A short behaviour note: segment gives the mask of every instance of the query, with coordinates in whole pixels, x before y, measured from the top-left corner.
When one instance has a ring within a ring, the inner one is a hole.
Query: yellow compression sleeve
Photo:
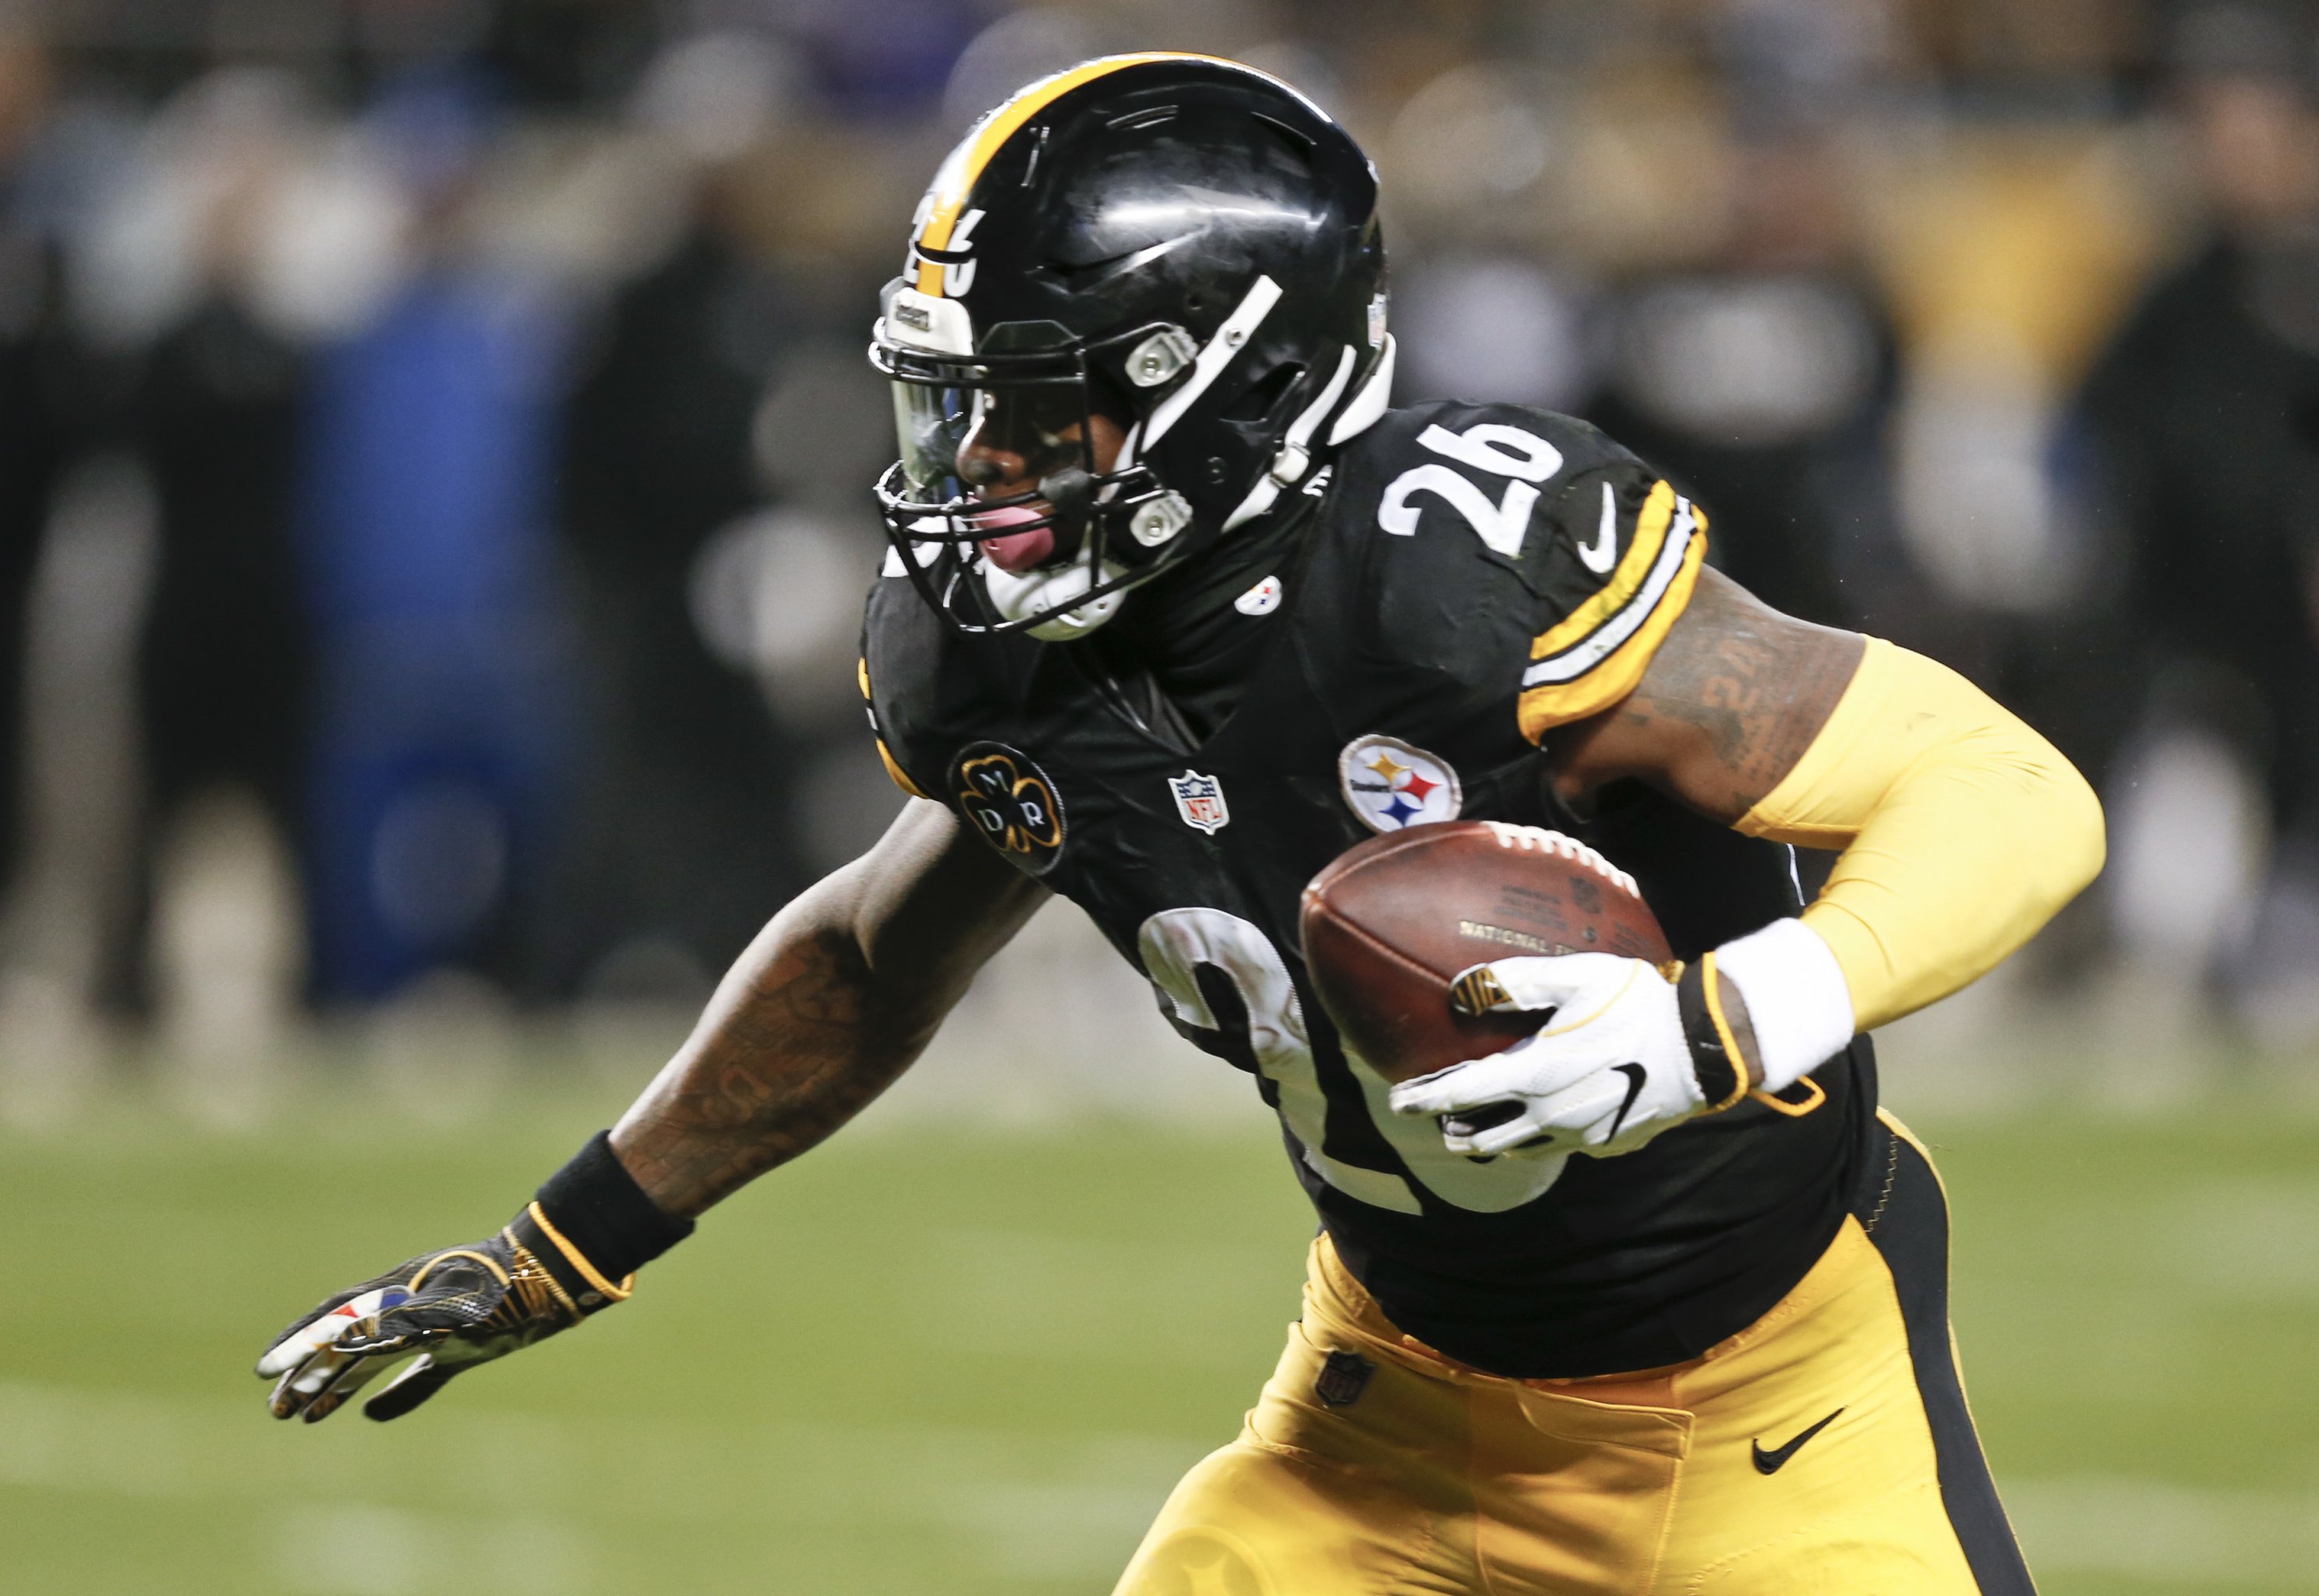
[[[2084,778],[2044,738],[1954,671],[1881,639],[1869,638],[1860,667],[1826,726],[1787,777],[1737,824],[1743,833],[1809,847],[1844,850],[1824,890],[1800,918],[1829,944],[1847,980],[1857,1027],[1863,1032],[1936,1001],[1986,973],[2022,944],[2099,872],[2106,851],[2100,804]]]

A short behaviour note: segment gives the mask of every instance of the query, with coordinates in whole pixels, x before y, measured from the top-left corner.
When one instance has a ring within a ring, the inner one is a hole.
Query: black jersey
[[[868,601],[864,684],[889,768],[913,790],[945,803],[1017,866],[1078,905],[1154,985],[1163,1014],[1196,1045],[1245,1071],[1281,1120],[1291,1160],[1348,1266],[1402,1329],[1461,1362],[1515,1377],[1570,1377],[1653,1367],[1692,1357],[1767,1312],[1807,1271],[1836,1233],[1874,1114],[1872,1061],[1863,1040],[1774,1104],[1757,1100],[1683,1124],[1629,1156],[1467,1159],[1448,1152],[1433,1123],[1391,1114],[1382,1078],[1344,1050],[1306,983],[1297,941],[1300,889],[1331,858],[1374,832],[1461,816],[1550,826],[1584,839],[1635,877],[1682,958],[1798,911],[1793,856],[1624,783],[1583,820],[1553,795],[1540,745],[1629,691],[1686,598],[1704,550],[1704,517],[1634,457],[1584,423],[1522,407],[1435,403],[1390,412],[1341,450],[1316,495],[1293,565],[1253,585],[1239,608],[1277,632],[1260,650],[1229,717],[1196,745],[1147,684],[1117,679],[1088,645],[952,633],[890,568]]]

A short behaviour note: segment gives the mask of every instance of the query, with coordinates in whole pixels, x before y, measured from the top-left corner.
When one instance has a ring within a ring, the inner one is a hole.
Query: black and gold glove
[[[365,1416],[383,1421],[411,1411],[462,1372],[541,1340],[630,1295],[635,1270],[690,1233],[693,1224],[662,1213],[618,1162],[606,1134],[599,1134],[496,1235],[473,1244],[425,1253],[327,1300],[279,1334],[256,1366],[258,1376],[276,1380],[268,1404],[273,1416],[320,1421],[387,1368],[416,1354],[419,1358],[365,1405]]]

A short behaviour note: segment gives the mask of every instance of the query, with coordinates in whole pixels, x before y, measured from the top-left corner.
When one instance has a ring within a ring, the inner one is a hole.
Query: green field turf
[[[1268,1135],[1105,1124],[1008,1132],[877,1121],[746,1193],[648,1275],[636,1302],[546,1348],[465,1378],[413,1418],[382,1428],[349,1411],[314,1429],[267,1420],[248,1366],[276,1325],[317,1296],[427,1244],[464,1240],[497,1222],[627,1095],[596,1083],[505,1097],[481,1125],[455,1130],[350,1107],[239,1135],[193,1132],[132,1101],[62,1132],[0,1133],[0,1590],[30,1593],[526,1592],[1101,1593],[1178,1471],[1233,1432],[1292,1316],[1309,1214]],[[2047,1593],[2319,1591],[2319,1123],[2224,1106],[2143,1124],[2034,1119],[1927,1126],[1958,1208],[1957,1319],[1971,1389],[1999,1474]]]

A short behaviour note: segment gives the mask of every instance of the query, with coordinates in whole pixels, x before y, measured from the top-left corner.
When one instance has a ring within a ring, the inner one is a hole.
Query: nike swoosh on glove
[[[1394,1086],[1388,1101],[1399,1114],[1439,1116],[1446,1146],[1470,1158],[1511,1153],[1580,1152],[1603,1158],[1629,1152],[1709,1107],[1686,1041],[1674,987],[1653,963],[1604,953],[1508,958],[1468,969],[1452,984],[1459,1004],[1472,1013],[1548,1012],[1548,1021],[1538,1032],[1502,1052],[1446,1068]]]

